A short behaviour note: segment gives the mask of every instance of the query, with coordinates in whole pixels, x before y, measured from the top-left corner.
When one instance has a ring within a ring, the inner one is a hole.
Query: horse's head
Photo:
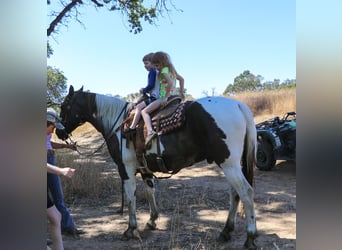
[[[83,85],[78,91],[74,91],[73,86],[70,86],[68,94],[61,105],[61,109],[60,116],[62,120],[62,123],[66,129],[62,130],[56,129],[56,133],[59,138],[63,140],[66,140],[71,132],[79,126],[85,123],[84,108],[86,103],[84,96],[85,92],[83,92]]]

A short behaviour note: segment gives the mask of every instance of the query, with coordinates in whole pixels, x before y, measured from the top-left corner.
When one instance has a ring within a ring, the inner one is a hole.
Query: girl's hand
[[[183,92],[181,93],[180,94],[181,98],[184,102],[185,99],[185,96]]]
[[[62,174],[67,177],[71,178],[74,174],[75,173],[75,169],[70,168],[68,167],[64,167],[66,168],[61,168]]]
[[[164,107],[166,106],[168,97],[164,97],[161,102],[161,107],[165,108]]]
[[[67,145],[66,148],[76,151],[77,149],[76,144],[65,144]]]

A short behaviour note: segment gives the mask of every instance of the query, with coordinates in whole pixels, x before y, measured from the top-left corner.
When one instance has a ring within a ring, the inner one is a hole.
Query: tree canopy
[[[135,0],[59,0],[63,8],[58,10],[54,9],[55,5],[52,7],[53,0],[46,0],[49,8],[49,14],[51,21],[47,30],[47,36],[49,36],[57,31],[58,26],[61,24],[67,26],[68,21],[71,19],[81,22],[79,19],[79,8],[82,6],[92,6],[99,9],[106,9],[109,11],[117,11],[127,18],[127,21],[130,27],[130,32],[138,33],[143,30],[141,21],[144,21],[150,24],[154,24],[155,19],[165,14],[163,13],[169,13],[170,9],[167,3],[175,8],[171,0],[157,0],[153,1]]]
[[[47,0],[48,10],[51,21],[47,29],[47,36],[57,33],[60,25],[67,26],[69,21],[75,21],[82,23],[79,19],[79,8],[84,7],[93,7],[101,9],[105,9],[108,11],[115,11],[119,12],[126,17],[130,28],[130,32],[137,33],[142,32],[142,20],[150,24],[154,24],[154,20],[165,13],[169,13],[170,10],[167,3],[175,8],[171,0],[157,0],[153,1],[135,0]],[[47,105],[56,107],[62,100],[66,91],[67,85],[66,86],[67,79],[59,69],[48,66],[47,69]],[[47,56],[48,58],[53,55],[53,50],[47,41]],[[53,3],[58,1],[61,7],[55,7],[59,5]],[[134,98],[134,93],[133,96],[128,96],[128,98]]]
[[[285,88],[295,88],[296,86],[296,81],[295,79],[291,80],[286,80],[282,83],[281,84],[279,79],[275,79],[272,81],[270,81],[262,83],[263,78],[260,74],[256,76],[248,70],[246,70],[238,76],[234,78],[234,83],[228,85],[223,93],[225,95],[233,95],[240,92],[251,91],[252,91],[275,90]]]
[[[63,72],[56,68],[50,67],[52,66],[47,66],[47,105],[50,107],[58,108],[58,107],[62,101],[67,91],[67,86],[66,81],[67,83],[67,79],[63,74]]]

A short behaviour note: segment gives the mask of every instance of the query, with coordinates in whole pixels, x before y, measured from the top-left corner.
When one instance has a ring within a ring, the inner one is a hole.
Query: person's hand
[[[65,177],[71,178],[74,174],[76,170],[68,167],[64,167],[66,168],[61,168],[62,175],[67,176]]]
[[[168,97],[164,97],[161,101],[161,107],[164,108],[166,106]]]
[[[180,95],[182,100],[184,101],[185,100],[185,96],[184,93],[181,93]]]
[[[65,144],[67,145],[66,148],[76,151],[77,149],[76,143],[74,144]]]

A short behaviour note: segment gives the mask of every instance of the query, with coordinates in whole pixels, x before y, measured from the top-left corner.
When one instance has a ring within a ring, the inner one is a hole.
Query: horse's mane
[[[120,115],[124,117],[125,113],[122,113],[122,111],[125,107],[128,103],[128,108],[132,104],[125,101],[119,98],[104,95],[100,94],[96,94],[95,101],[96,101],[97,111],[97,119],[101,120],[105,130],[108,131],[108,129],[112,129],[113,125],[113,123],[118,119],[116,118]]]

